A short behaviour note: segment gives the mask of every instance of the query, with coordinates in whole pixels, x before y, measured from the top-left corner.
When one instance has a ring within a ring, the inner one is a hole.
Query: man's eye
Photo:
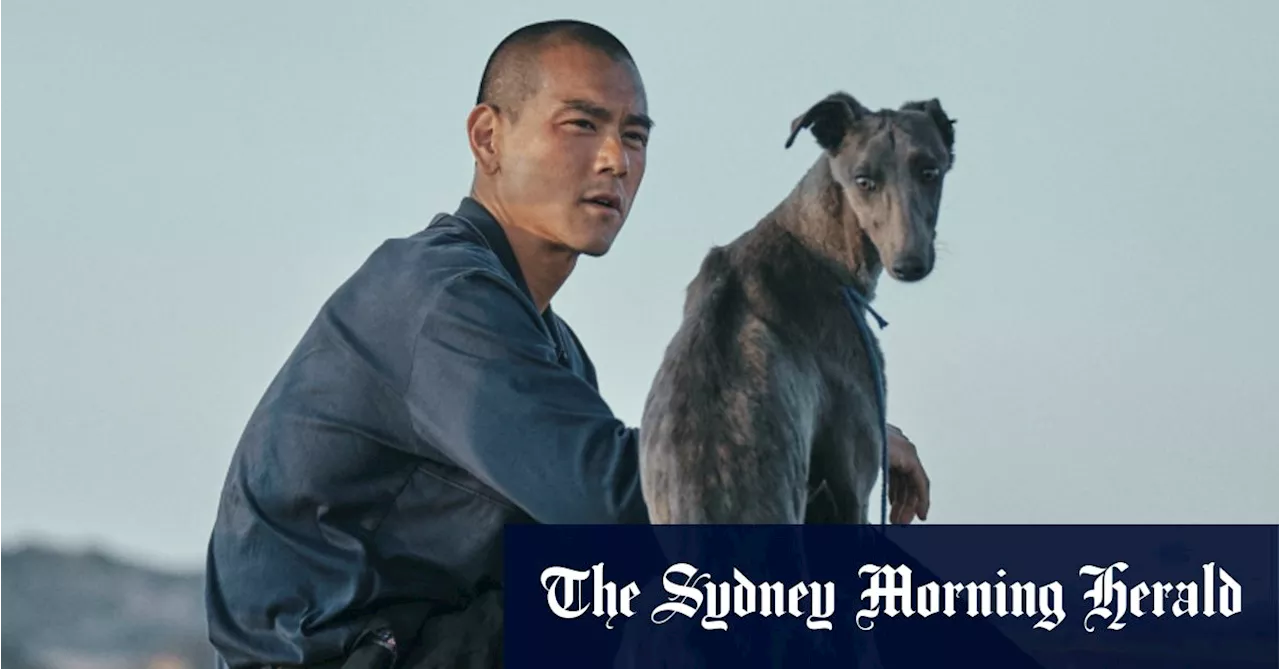
[[[594,129],[594,124],[590,121],[586,119],[574,119],[569,122],[573,124],[585,129]]]
[[[631,133],[627,133],[623,136],[632,141],[636,142],[643,146],[647,145],[648,137],[641,133],[637,133],[633,132]]]

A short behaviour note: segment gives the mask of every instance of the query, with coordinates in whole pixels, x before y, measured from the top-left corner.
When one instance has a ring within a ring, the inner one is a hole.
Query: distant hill
[[[203,574],[199,572],[168,572],[130,564],[119,558],[94,550],[77,552],[32,545],[4,551],[0,562],[3,602],[8,605],[2,618],[3,656],[0,660],[5,669],[204,669],[213,667],[212,649],[207,642],[203,602]]]

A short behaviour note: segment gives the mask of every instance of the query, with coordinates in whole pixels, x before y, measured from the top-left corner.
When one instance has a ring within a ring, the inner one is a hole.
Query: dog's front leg
[[[864,524],[868,522],[867,500],[860,490],[857,458],[852,440],[841,436],[844,431],[825,431],[813,446],[810,474],[810,495],[805,517],[806,524]]]
[[[840,524],[838,508],[829,486],[825,479],[819,479],[815,481],[811,481],[808,488],[809,492],[805,509],[804,525],[822,524]]]

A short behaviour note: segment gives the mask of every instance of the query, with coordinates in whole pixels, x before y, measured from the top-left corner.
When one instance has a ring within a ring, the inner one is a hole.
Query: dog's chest
[[[827,400],[822,421],[831,438],[854,459],[859,478],[858,485],[862,492],[869,491],[880,465],[882,441],[884,437],[881,402],[887,390],[884,384],[882,353],[870,323],[862,323],[869,329],[864,334],[857,319],[864,318],[842,305],[834,306],[813,324],[815,358],[827,391]]]
[[[833,389],[873,396],[884,390],[883,356],[871,325],[867,323],[861,313],[855,313],[843,304],[830,304],[812,322],[810,331],[814,338],[811,346],[824,379]]]

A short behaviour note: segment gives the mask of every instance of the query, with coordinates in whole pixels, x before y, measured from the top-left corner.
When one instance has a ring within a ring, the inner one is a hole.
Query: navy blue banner
[[[554,666],[591,667],[880,667],[961,666],[971,661],[982,667],[1276,667],[1280,660],[1280,598],[1277,591],[1277,526],[944,526],[922,525],[888,527],[630,526],[510,526],[505,537],[505,663],[514,669]]]

